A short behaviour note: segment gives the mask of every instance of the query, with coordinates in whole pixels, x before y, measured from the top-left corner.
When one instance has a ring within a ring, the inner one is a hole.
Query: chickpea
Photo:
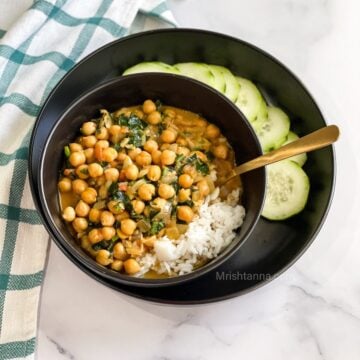
[[[121,230],[124,234],[128,235],[132,235],[133,234],[135,230],[137,225],[136,222],[130,219],[125,219],[121,221]]]
[[[144,145],[144,150],[150,153],[151,153],[156,150],[158,150],[158,143],[154,140],[152,140],[150,139],[146,141]]]
[[[160,147],[161,152],[162,151],[167,150],[170,148],[170,144],[168,143],[163,143]]]
[[[97,139],[102,140],[107,140],[109,138],[109,134],[108,130],[104,127],[102,127],[96,131],[96,135],[95,135]]]
[[[90,135],[88,136],[84,136],[81,141],[83,146],[86,148],[90,148],[94,147],[97,141],[96,137],[94,135]]]
[[[184,137],[180,136],[178,136],[176,140],[176,143],[181,146],[187,146],[187,141]]]
[[[85,235],[81,237],[81,247],[84,249],[88,249],[91,245],[91,244],[88,239],[88,236]]]
[[[159,150],[154,150],[151,154],[152,158],[152,162],[157,165],[160,165],[161,163],[161,156],[162,152]]]
[[[119,170],[115,168],[109,168],[104,171],[104,174],[107,181],[116,182],[118,180],[119,176]]]
[[[134,259],[129,259],[125,261],[123,265],[124,265],[125,271],[127,274],[131,275],[135,274],[140,271],[141,268],[138,262]]]
[[[59,181],[58,186],[59,190],[64,193],[65,192],[70,192],[72,188],[72,183],[70,179],[65,177],[66,178],[63,178]]]
[[[101,165],[97,163],[93,163],[88,165],[88,170],[90,177],[95,178],[100,176],[103,175],[104,170],[103,169]]]
[[[175,161],[176,157],[176,153],[174,151],[168,150],[164,150],[161,155],[161,163],[164,165],[172,165]]]
[[[110,253],[108,250],[102,249],[100,250],[99,250],[96,256],[96,261],[100,264],[104,266],[111,264],[112,260],[110,257]]]
[[[189,156],[190,152],[190,149],[186,147],[182,146],[179,146],[176,151],[176,153],[180,155]]]
[[[81,179],[87,179],[89,177],[88,170],[88,165],[84,164],[79,166],[78,166],[75,171],[77,176]]]
[[[136,149],[133,149],[128,152],[128,156],[129,156],[131,160],[135,161],[136,157],[143,151],[139,148],[134,148]]]
[[[127,240],[129,237],[129,235],[127,235],[124,233],[118,228],[117,230],[117,234],[121,240]]]
[[[115,236],[116,232],[115,228],[113,227],[106,226],[101,229],[101,233],[102,233],[104,241],[105,240],[110,240]]]
[[[163,198],[163,199],[167,199],[172,198],[175,194],[175,190],[171,185],[165,184],[160,184],[159,188],[158,189],[159,196]]]
[[[135,213],[140,214],[144,211],[145,205],[145,203],[143,201],[139,200],[132,200],[132,205],[135,212]]]
[[[65,177],[69,177],[75,175],[75,171],[74,169],[66,168],[68,169],[64,169],[63,174]]]
[[[70,143],[69,146],[71,152],[81,152],[83,149],[82,145],[78,143]]]
[[[115,244],[113,250],[113,254],[114,258],[118,259],[119,260],[124,260],[127,258],[127,254],[124,245],[120,242],[119,242]]]
[[[165,109],[164,113],[167,117],[171,118],[175,118],[176,114],[174,110],[170,109]]]
[[[169,129],[165,129],[161,134],[160,138],[163,142],[168,143],[174,143],[176,141],[177,133],[175,130]]]
[[[95,208],[91,208],[89,214],[89,220],[93,223],[98,223],[100,222],[101,210]]]
[[[205,133],[205,137],[209,139],[215,139],[219,137],[220,135],[220,131],[218,127],[212,124],[209,124],[206,128]]]
[[[193,210],[188,206],[179,206],[177,210],[177,215],[178,219],[184,221],[188,223],[191,222],[194,216]]]
[[[103,152],[102,157],[103,161],[110,162],[114,161],[118,156],[118,155],[117,151],[113,148],[111,147],[109,147],[103,150]]]
[[[189,174],[182,174],[182,176],[181,174],[178,180],[179,184],[179,185],[183,187],[184,188],[189,188],[191,187],[193,183],[193,179],[192,178]]]
[[[80,217],[84,217],[88,216],[90,209],[89,205],[85,202],[82,200],[80,200],[77,204],[75,208],[76,215]]]
[[[181,202],[185,202],[189,200],[190,200],[191,192],[191,190],[189,189],[180,189],[178,193],[178,200],[181,204]]]
[[[83,152],[78,151],[74,151],[76,152],[71,153],[69,159],[70,164],[74,167],[76,167],[85,163],[86,162],[86,158]]]
[[[88,148],[84,150],[84,154],[86,158],[86,163],[90,163],[95,162],[96,158],[95,160],[95,152],[94,148]]]
[[[209,195],[210,191],[210,188],[207,181],[206,180],[202,180],[197,183],[197,185],[198,189],[201,195],[201,196],[205,196]]]
[[[204,152],[200,151],[195,151],[195,153],[199,159],[203,161],[207,161],[208,160],[206,154]]]
[[[64,220],[68,222],[72,222],[75,219],[76,215],[74,208],[70,206],[67,206],[63,211],[62,216]]]
[[[189,164],[188,164],[184,166],[183,171],[185,174],[189,174],[191,177],[195,178],[197,176],[197,172],[195,167]]]
[[[111,269],[117,271],[121,271],[123,267],[123,262],[120,260],[114,260],[111,264]]]
[[[108,208],[111,212],[112,213],[116,215],[122,213],[124,211],[122,207],[121,207],[119,202],[115,200],[112,200],[108,202],[107,205]]]
[[[88,226],[88,223],[86,219],[81,217],[77,217],[73,220],[72,225],[74,229],[77,233],[80,233],[86,230]]]
[[[157,210],[161,210],[165,205],[167,202],[164,198],[158,197],[156,198],[152,201],[151,206],[152,207]]]
[[[139,187],[138,192],[139,197],[143,200],[148,201],[152,199],[153,195],[155,195],[155,186],[151,184],[144,184]]]
[[[95,147],[101,147],[103,149],[107,148],[111,145],[110,144],[108,140],[98,140],[96,144],[95,143]]]
[[[151,124],[152,125],[156,125],[160,123],[161,121],[161,116],[160,112],[156,111],[154,111],[149,114],[148,114],[147,118],[147,122]]]
[[[112,125],[109,129],[109,133],[114,136],[114,135],[116,136],[122,133],[122,129],[120,125]]]
[[[168,149],[175,152],[176,154],[178,149],[178,144],[174,143],[173,143],[169,145]]]
[[[113,214],[109,211],[104,211],[101,213],[100,220],[102,225],[105,226],[112,226],[115,222],[115,218]]]
[[[127,156],[125,152],[122,152],[118,153],[118,155],[117,160],[121,163],[123,163],[125,159]]]
[[[158,181],[160,179],[161,175],[161,168],[157,165],[151,165],[149,169],[148,170],[147,176],[150,181]]]
[[[207,122],[207,121],[201,118],[197,118],[199,119],[195,119],[194,122],[195,126],[200,127],[198,128],[205,127],[206,127],[208,123]]]
[[[135,159],[136,163],[140,166],[146,166],[150,165],[152,161],[152,157],[151,156],[148,152],[144,151],[141,152],[141,153],[137,155]]]
[[[72,182],[72,189],[74,193],[79,195],[88,188],[88,183],[81,179],[77,179]]]
[[[95,244],[103,240],[103,235],[101,229],[92,229],[88,234],[88,240],[89,240],[91,244]]]
[[[138,117],[138,118],[143,119],[144,115],[143,111],[142,111],[139,109],[135,109],[132,114],[133,114]]]
[[[215,157],[220,158],[218,159],[223,159],[223,160],[227,158],[228,152],[228,148],[226,144],[220,144],[216,146],[213,151]]]
[[[92,204],[96,202],[97,198],[97,192],[94,188],[88,187],[81,193],[81,198],[84,202],[88,204]]]
[[[136,180],[138,176],[139,172],[139,171],[136,165],[132,164],[133,165],[129,165],[125,170],[125,174],[127,179],[132,180]]]
[[[155,111],[156,111],[156,106],[154,102],[150,100],[145,100],[142,107],[143,111],[145,114],[149,114]]]
[[[129,214],[128,212],[124,210],[125,211],[123,211],[115,217],[117,221],[121,222],[121,221],[125,219],[130,218]]]
[[[84,122],[81,128],[81,133],[85,135],[93,135],[91,134],[95,133],[97,125],[93,122]]]

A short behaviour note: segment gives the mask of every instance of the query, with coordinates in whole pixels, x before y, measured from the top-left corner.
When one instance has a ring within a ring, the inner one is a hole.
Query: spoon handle
[[[293,156],[323,148],[335,142],[339,136],[339,128],[335,125],[330,125],[313,132],[276,150],[270,152],[240,165],[233,169],[232,173],[228,179],[233,177],[258,168],[267,165],[289,158]]]

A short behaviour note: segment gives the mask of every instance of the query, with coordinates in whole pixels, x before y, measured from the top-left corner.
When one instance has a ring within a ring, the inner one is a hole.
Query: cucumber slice
[[[288,160],[284,160],[267,166],[267,184],[265,201],[262,216],[270,220],[283,220],[295,215],[303,210],[306,204],[308,198],[310,186],[309,179],[303,169],[295,162]]]
[[[291,160],[297,163],[298,163],[298,165],[302,167],[305,163],[307,160],[307,155],[305,152],[304,154],[296,155],[288,159],[289,160]],[[299,137],[299,136],[293,132],[291,130],[288,135],[286,140],[281,146],[288,144],[300,138]]]
[[[237,76],[237,80],[240,86],[240,88],[235,105],[238,106],[250,123],[254,123],[261,118],[266,118],[267,114],[267,107],[266,103],[257,87],[249,80]]]
[[[214,88],[220,92],[224,94],[226,86],[225,79],[222,72],[217,66],[209,65],[208,66],[213,74],[214,76]]]
[[[179,71],[172,66],[162,62],[144,62],[137,64],[129,68],[124,71],[123,75],[127,75],[139,73],[150,72],[157,72],[170,73],[179,74]]]
[[[254,127],[255,131],[258,137],[263,151],[266,152],[270,151],[279,147],[283,144],[287,137],[290,129],[290,121],[287,115],[280,109],[276,107],[267,107],[268,116],[266,119],[261,121],[257,124],[255,122]]]
[[[231,71],[226,68],[222,66],[214,65],[209,65],[211,69],[212,70],[216,69],[218,71],[222,73],[224,80],[225,84],[225,88],[223,92],[223,94],[231,100],[231,101],[236,102],[240,88],[239,82],[238,82],[236,78],[231,72]]]
[[[215,87],[215,77],[211,70],[207,64],[188,62],[190,63],[179,63],[173,66],[179,71],[181,75],[196,79],[197,80],[202,82],[212,87]]]

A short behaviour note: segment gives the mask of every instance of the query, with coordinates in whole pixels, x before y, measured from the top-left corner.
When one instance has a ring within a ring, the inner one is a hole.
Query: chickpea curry
[[[199,115],[188,111],[164,105],[147,99],[142,105],[122,108],[110,114],[107,110],[100,110],[100,117],[83,123],[80,130],[80,134],[75,141],[64,147],[65,162],[58,185],[63,219],[69,223],[72,232],[82,248],[100,264],[116,271],[135,276],[140,270],[138,259],[152,249],[156,240],[166,235],[170,239],[176,239],[187,231],[188,224],[193,220],[205,198],[215,190],[217,180],[225,179],[235,165],[235,158],[233,150],[217,126],[208,122]],[[220,188],[220,197],[225,198],[232,190],[241,188],[240,178],[234,178]]]

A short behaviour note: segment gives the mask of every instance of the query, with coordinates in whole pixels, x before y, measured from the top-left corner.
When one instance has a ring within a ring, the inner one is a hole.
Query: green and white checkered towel
[[[167,23],[175,23],[163,0],[39,0],[34,2],[29,0],[0,1],[0,168],[1,172],[0,205],[0,359],[19,358],[33,359],[35,348],[39,299],[48,245],[48,236],[41,224],[32,200],[27,175],[27,163],[29,139],[34,122],[41,106],[51,90],[70,68],[82,58],[102,45],[132,32],[157,27],[165,27]],[[20,9],[21,13],[14,20],[14,13]]]

